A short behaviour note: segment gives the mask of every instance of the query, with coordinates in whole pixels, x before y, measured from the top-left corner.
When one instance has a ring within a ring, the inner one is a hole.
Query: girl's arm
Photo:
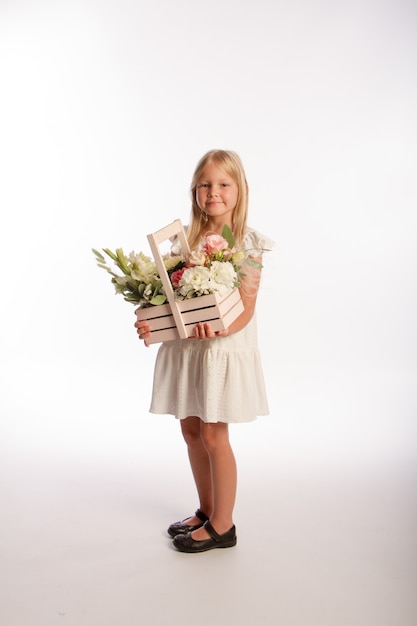
[[[247,325],[254,315],[261,276],[261,267],[262,257],[250,259],[259,264],[260,268],[249,268],[246,275],[241,281],[241,286],[239,290],[244,307],[244,311],[226,330],[214,332],[209,323],[201,323],[197,325],[194,330],[194,337],[201,340],[230,335],[243,329]]]

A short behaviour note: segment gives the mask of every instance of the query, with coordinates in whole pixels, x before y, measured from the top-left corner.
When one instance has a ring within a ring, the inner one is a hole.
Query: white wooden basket
[[[176,300],[171,282],[166,270],[159,247],[161,243],[177,235],[181,246],[181,252],[187,255],[190,251],[189,244],[180,220],[175,220],[173,223],[148,236],[148,240],[169,302],[166,304],[136,309],[137,320],[147,320],[151,327],[151,337],[146,340],[147,344],[162,342],[178,339],[185,339],[194,335],[194,326],[200,322],[210,322],[214,331],[225,330],[243,312],[244,306],[237,288],[230,289],[227,293],[221,296],[217,293],[192,298],[184,300]]]

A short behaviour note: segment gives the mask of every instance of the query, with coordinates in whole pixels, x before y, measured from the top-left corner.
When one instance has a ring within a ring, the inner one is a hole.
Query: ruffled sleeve
[[[244,240],[244,248],[245,252],[251,256],[260,256],[264,252],[271,251],[275,245],[274,241],[254,229],[248,228]]]

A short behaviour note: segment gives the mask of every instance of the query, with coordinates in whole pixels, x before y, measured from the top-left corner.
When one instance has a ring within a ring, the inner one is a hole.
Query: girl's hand
[[[213,330],[210,323],[205,323],[199,322],[194,328],[194,336],[193,338],[201,340],[210,339],[220,336],[225,336],[229,333],[228,329],[221,331],[217,331],[217,332]]]
[[[137,333],[139,337],[139,339],[144,340],[145,345],[148,346],[147,342],[146,341],[151,335],[151,328],[148,322],[143,320],[137,320],[134,325],[137,331]]]

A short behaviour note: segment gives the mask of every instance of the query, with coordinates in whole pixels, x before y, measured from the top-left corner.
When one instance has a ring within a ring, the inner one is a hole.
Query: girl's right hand
[[[139,339],[144,340],[145,345],[148,346],[147,342],[146,341],[151,335],[151,328],[148,322],[143,320],[137,320],[134,325],[137,331],[137,333],[139,337]]]

